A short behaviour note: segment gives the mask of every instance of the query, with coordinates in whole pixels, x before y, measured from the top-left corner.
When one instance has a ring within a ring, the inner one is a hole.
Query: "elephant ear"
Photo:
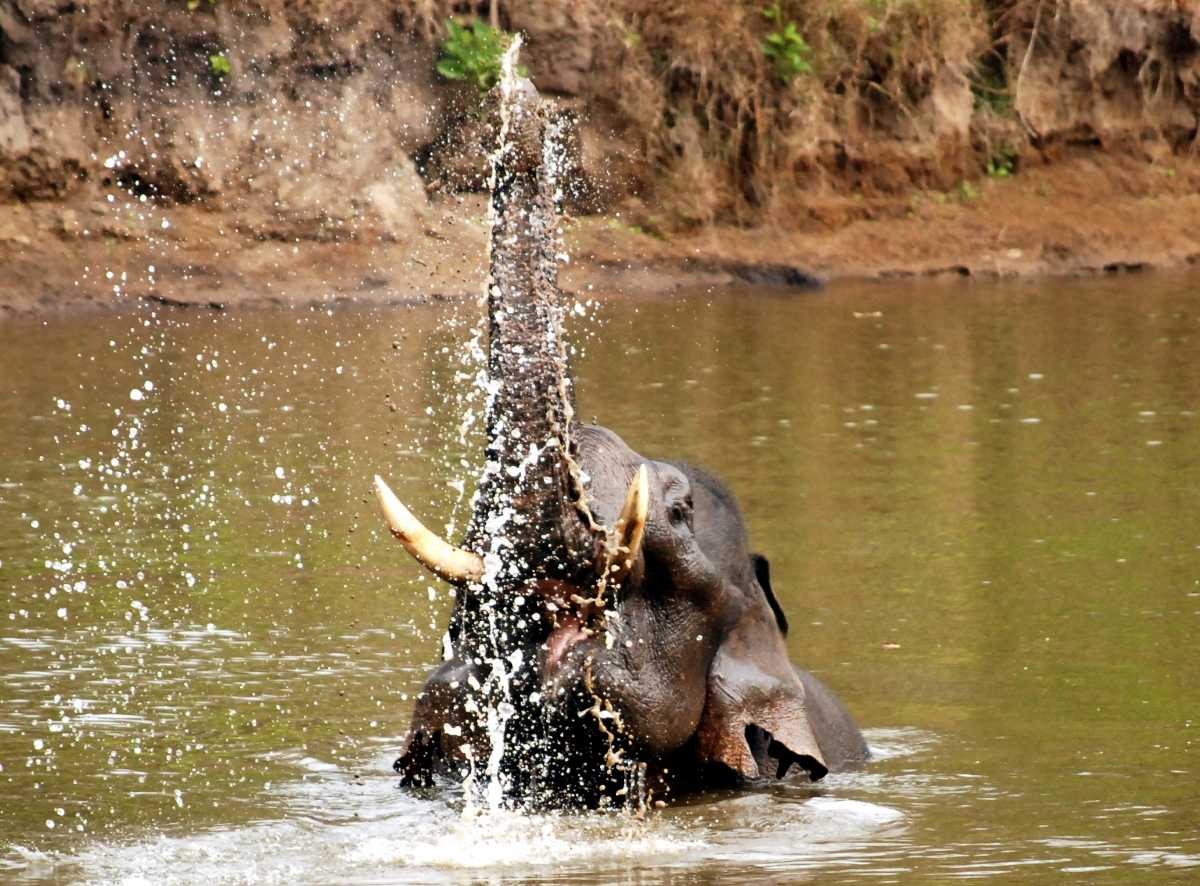
[[[823,778],[829,770],[810,721],[804,685],[788,659],[781,632],[770,609],[766,605],[751,606],[722,642],[710,667],[705,707],[697,730],[699,752],[703,761],[722,764],[745,778],[784,777],[793,764],[800,765],[814,782]]]
[[[773,591],[770,579],[770,565],[768,559],[762,554],[752,553],[751,561],[755,576],[773,613],[780,632],[786,637],[789,630],[787,618]]]

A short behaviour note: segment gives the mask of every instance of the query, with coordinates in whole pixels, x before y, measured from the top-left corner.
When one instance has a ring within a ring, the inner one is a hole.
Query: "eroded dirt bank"
[[[499,25],[527,34],[526,62],[537,85],[580,120],[565,229],[574,261],[563,277],[567,288],[628,291],[734,280],[805,283],[808,279],[913,274],[1030,274],[1177,266],[1200,258],[1200,164],[1194,155],[1200,94],[1200,4],[1159,0],[840,0],[829,4],[591,1],[495,4]],[[386,8],[356,0],[163,3],[0,0],[0,314],[154,300],[227,306],[269,300],[293,303],[463,296],[479,292],[485,263],[479,115],[473,87],[445,82],[434,72],[447,16],[489,16],[491,3],[403,2]],[[792,45],[795,67],[783,73],[762,46],[788,24],[805,39]]]

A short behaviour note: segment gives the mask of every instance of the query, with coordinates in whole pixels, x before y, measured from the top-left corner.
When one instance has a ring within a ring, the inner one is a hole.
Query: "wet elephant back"
[[[811,727],[830,771],[835,772],[854,768],[869,759],[869,749],[856,722],[832,690],[811,673],[797,667],[795,670],[805,688],[805,702]]]

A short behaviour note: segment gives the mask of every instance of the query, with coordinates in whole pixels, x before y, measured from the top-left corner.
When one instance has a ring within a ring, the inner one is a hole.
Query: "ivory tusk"
[[[482,558],[476,554],[451,545],[425,527],[399,500],[379,475],[374,478],[376,492],[384,515],[392,533],[415,559],[432,572],[448,582],[458,584],[480,580],[485,572]]]
[[[618,534],[617,548],[612,557],[612,572],[609,580],[615,584],[621,583],[632,569],[642,546],[647,520],[649,503],[647,466],[642,463],[631,483],[623,509],[615,527]]]

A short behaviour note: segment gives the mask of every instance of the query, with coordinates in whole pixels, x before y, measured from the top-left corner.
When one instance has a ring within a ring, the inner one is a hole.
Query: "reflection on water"
[[[820,784],[696,797],[649,817],[469,815],[454,794],[419,798],[396,790],[389,763],[426,670],[436,658],[448,598],[388,543],[370,500],[369,477],[384,472],[424,514],[461,524],[480,442],[464,418],[473,306],[403,310],[209,315],[167,312],[8,324],[0,364],[0,680],[0,880],[115,882],[573,882],[915,881],[1016,875],[1036,884],[1083,872],[1094,882],[1192,882],[1200,873],[1197,716],[1199,710],[1200,514],[1200,295],[1191,279],[1149,277],[997,286],[836,288],[822,295],[730,292],[603,304],[579,331],[581,411],[617,428],[638,450],[701,462],[723,474],[742,498],[756,547],[768,555],[793,626],[792,655],[835,685],[866,726],[877,762]]]

